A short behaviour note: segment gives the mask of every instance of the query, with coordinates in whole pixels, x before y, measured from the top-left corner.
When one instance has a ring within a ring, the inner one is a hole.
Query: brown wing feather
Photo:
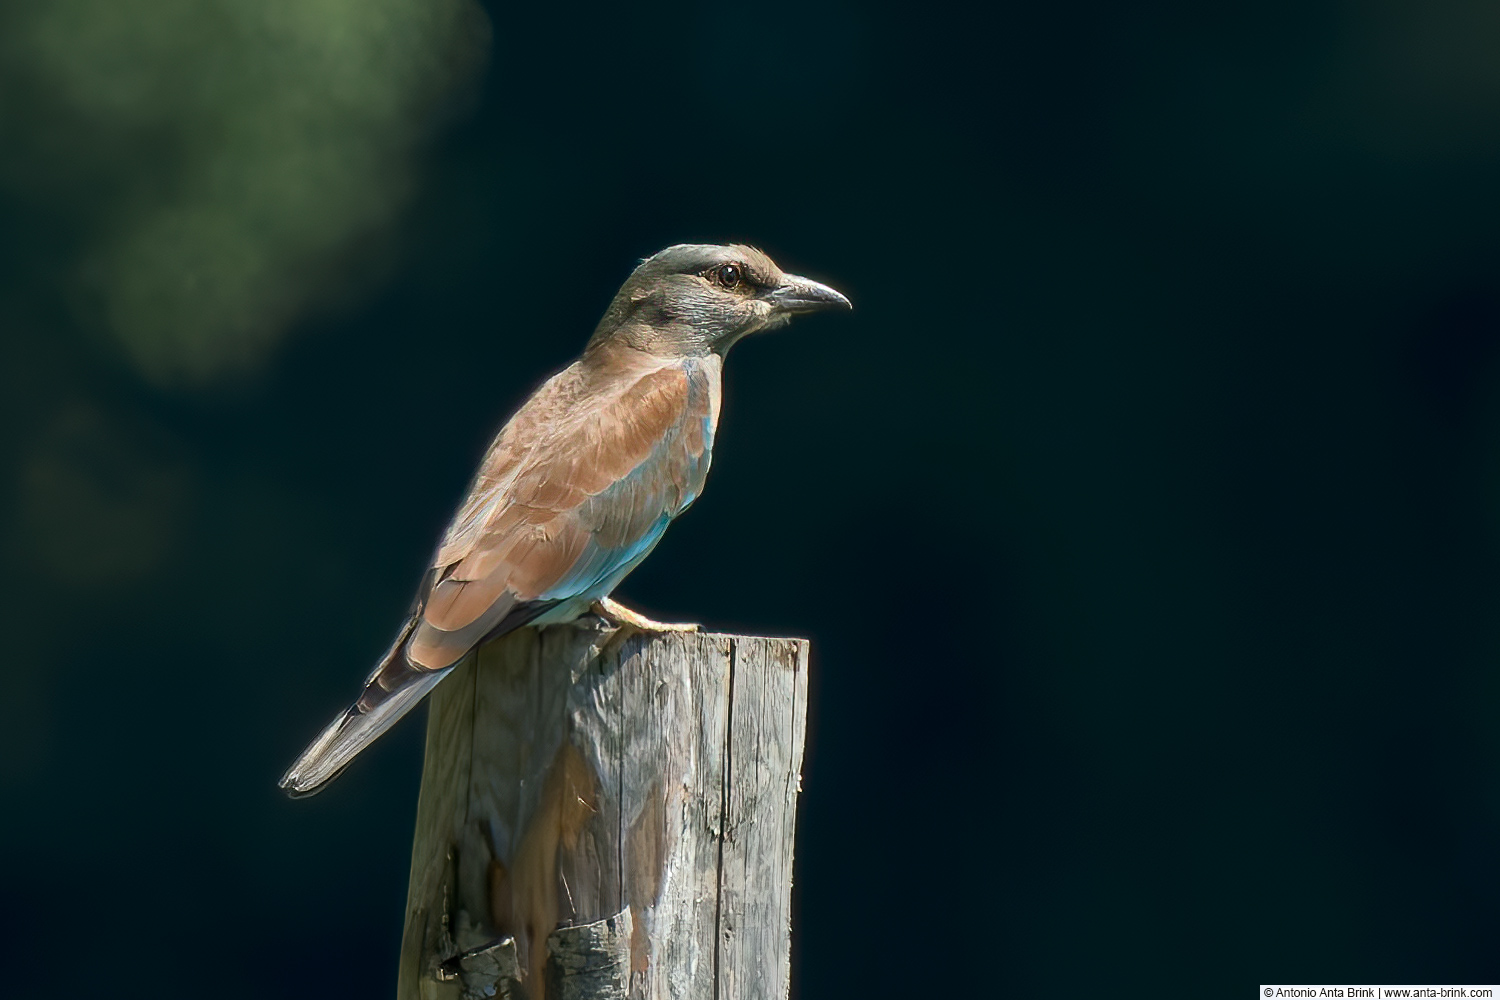
[[[666,522],[701,490],[718,404],[717,357],[672,364],[626,354],[626,363],[587,369],[580,363],[546,384],[497,437],[426,578],[418,609],[370,677],[359,701],[327,727],[285,774],[280,784],[294,795],[312,794],[431,690],[464,654],[487,635],[524,625],[569,596],[598,596],[597,586],[614,582],[655,543]]]
[[[536,601],[600,548],[626,545],[680,505],[685,490],[696,493],[702,479],[696,468],[705,451],[704,422],[710,410],[707,373],[657,361],[605,379],[575,366],[553,379],[504,428],[486,456],[469,495],[439,549],[408,656],[418,665],[432,670],[454,662],[516,608]],[[636,472],[674,431],[678,447],[645,482],[604,501],[600,495]]]

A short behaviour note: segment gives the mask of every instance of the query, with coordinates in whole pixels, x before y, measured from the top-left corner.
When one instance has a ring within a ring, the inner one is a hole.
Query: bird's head
[[[820,282],[783,272],[766,254],[745,245],[682,245],[670,247],[643,261],[624,284],[601,321],[590,344],[622,338],[632,346],[655,353],[691,354],[724,353],[738,340],[748,334],[784,325],[795,315],[829,309],[851,309],[848,298]]]

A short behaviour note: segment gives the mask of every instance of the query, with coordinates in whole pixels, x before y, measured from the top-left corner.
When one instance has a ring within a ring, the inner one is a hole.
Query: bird
[[[745,336],[783,326],[796,315],[852,307],[848,298],[826,284],[782,271],[766,253],[746,245],[680,244],[640,261],[613,299],[577,360],[539,386],[493,438],[421,581],[410,613],[352,705],[329,724],[287,770],[278,785],[294,798],[315,794],[341,773],[359,753],[413,708],[482,642],[523,627],[559,624],[593,613],[611,624],[649,633],[698,628],[653,621],[610,597],[620,581],[650,553],[670,523],[700,496],[710,464],[722,397],[722,365],[729,350]]]

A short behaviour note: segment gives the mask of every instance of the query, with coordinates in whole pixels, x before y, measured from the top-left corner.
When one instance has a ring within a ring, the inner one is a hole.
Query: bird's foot
[[[608,622],[619,627],[632,629],[639,632],[654,634],[676,632],[697,632],[701,627],[695,623],[667,623],[656,621],[629,608],[609,597],[594,602],[591,611]]]

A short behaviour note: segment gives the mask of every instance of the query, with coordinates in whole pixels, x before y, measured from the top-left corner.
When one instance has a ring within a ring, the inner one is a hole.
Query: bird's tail
[[[410,710],[451,671],[452,667],[429,671],[413,666],[405,655],[404,648],[414,623],[409,622],[368,680],[359,699],[327,726],[290,767],[278,784],[293,797],[305,797],[316,793],[341,772],[353,758]]]

